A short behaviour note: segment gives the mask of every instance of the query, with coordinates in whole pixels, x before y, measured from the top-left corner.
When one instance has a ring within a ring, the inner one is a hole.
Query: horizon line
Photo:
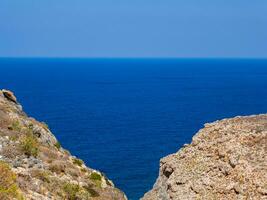
[[[247,60],[263,60],[267,59],[267,57],[65,57],[57,56],[59,57],[53,56],[41,56],[39,57],[35,56],[29,57],[31,56],[17,56],[19,57],[11,56],[3,56],[5,57],[0,56],[0,59],[103,59],[110,60],[114,59],[129,60],[138,60],[145,59],[149,60],[154,59],[154,60],[159,59],[170,59],[168,60],[175,59],[175,60],[182,59],[189,59],[193,60],[193,59],[197,60],[206,59],[222,59],[220,60],[227,59],[231,59],[242,60],[240,59]]]

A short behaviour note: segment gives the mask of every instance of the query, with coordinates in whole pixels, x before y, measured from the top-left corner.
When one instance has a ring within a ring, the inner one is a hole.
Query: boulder
[[[14,103],[18,104],[17,100],[13,92],[12,92],[8,90],[3,89],[2,92],[5,98],[9,100],[10,101],[14,102]]]

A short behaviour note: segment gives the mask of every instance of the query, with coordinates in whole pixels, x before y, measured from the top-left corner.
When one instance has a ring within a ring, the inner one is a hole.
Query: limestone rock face
[[[161,159],[159,176],[152,190],[145,195],[141,200],[185,200],[198,199],[213,200],[217,199],[230,200],[234,199],[267,200],[267,115],[254,115],[256,116],[238,117],[227,119],[208,124],[194,136],[191,144],[185,146],[176,153]]]
[[[23,111],[16,98],[12,92],[5,90],[0,90],[0,199],[7,200],[15,199],[46,200],[115,200],[125,200],[127,199],[123,192],[116,188],[110,180],[102,173],[86,166],[83,161],[70,154],[67,150],[63,149],[53,134],[52,134],[47,125],[27,116]]]

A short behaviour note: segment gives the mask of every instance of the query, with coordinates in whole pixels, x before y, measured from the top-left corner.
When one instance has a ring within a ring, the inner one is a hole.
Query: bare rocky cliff
[[[71,155],[67,150],[63,149],[55,137],[50,131],[47,125],[27,116],[23,111],[12,92],[5,90],[0,90],[0,200],[20,199],[43,200],[90,200],[125,200],[127,199],[123,192],[114,187],[113,183],[102,173],[96,170],[89,168],[79,159]]]
[[[176,153],[161,159],[159,176],[152,190],[145,195],[141,200],[189,200],[193,199],[214,200],[241,200],[245,199],[256,200],[267,200],[267,115],[254,115],[256,116],[238,117],[227,119],[208,124],[194,136],[191,144],[186,145]]]

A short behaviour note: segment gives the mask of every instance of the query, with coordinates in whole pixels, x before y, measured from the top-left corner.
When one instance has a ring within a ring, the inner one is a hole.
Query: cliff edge
[[[267,200],[267,115],[254,115],[256,116],[238,117],[227,119],[208,124],[194,136],[191,145],[186,145],[176,153],[161,159],[159,176],[152,190],[145,195],[141,200],[189,200],[193,199],[218,200],[246,199],[257,200]]]
[[[12,92],[5,90],[0,90],[0,200],[20,199],[43,200],[95,200],[127,200],[126,196],[119,189],[115,188],[112,182],[102,173],[96,170],[87,167],[83,161],[71,155],[67,150],[63,149],[55,137],[50,131],[47,125],[27,116],[23,111],[21,106]]]

